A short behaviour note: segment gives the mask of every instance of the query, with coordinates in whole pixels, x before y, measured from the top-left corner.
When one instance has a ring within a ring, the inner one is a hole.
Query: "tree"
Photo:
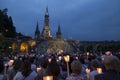
[[[8,11],[6,7],[5,9],[1,10],[0,11],[0,33],[4,34],[2,35],[6,37],[12,38],[16,37],[16,30],[13,24],[12,17],[10,15],[10,18],[7,14],[7,10]]]

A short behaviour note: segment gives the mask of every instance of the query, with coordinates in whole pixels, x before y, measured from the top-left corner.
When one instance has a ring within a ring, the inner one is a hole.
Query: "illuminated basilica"
[[[35,33],[35,38],[37,45],[36,44],[36,49],[38,54],[47,53],[57,53],[58,54],[64,52],[73,52],[74,51],[73,47],[69,44],[67,40],[62,39],[62,35],[60,25],[58,25],[58,29],[56,33],[56,37],[55,40],[52,36],[49,23],[49,17],[48,8],[46,8],[46,10],[44,18],[44,26],[42,32],[40,33],[38,24],[37,22]]]

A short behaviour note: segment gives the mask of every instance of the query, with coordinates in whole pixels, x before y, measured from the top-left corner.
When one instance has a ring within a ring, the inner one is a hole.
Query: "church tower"
[[[44,25],[42,33],[42,39],[51,39],[52,37],[50,30],[49,21],[49,17],[48,8],[46,8],[45,18],[44,21]]]
[[[56,33],[57,40],[58,39],[62,39],[62,38],[61,34],[62,36],[61,32],[60,25],[59,23],[58,30]]]
[[[40,33],[39,29],[38,22],[37,23],[35,33],[35,40],[40,40]]]

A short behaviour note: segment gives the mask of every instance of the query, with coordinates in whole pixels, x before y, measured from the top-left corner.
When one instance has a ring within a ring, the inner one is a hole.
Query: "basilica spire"
[[[62,37],[61,38],[62,33],[61,32],[60,23],[58,26],[58,32],[57,30],[56,35],[57,39],[61,39]]]
[[[48,8],[47,6],[45,16],[49,16],[48,9]]]
[[[49,21],[49,17],[48,6],[46,9],[44,22],[44,27],[42,33],[42,38],[45,39],[51,39],[52,38],[50,30]]]
[[[40,39],[40,33],[38,24],[38,20],[37,23],[35,33],[35,39],[38,40]]]

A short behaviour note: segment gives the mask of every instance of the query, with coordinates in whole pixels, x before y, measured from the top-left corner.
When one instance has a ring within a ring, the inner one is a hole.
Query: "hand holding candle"
[[[102,72],[102,68],[97,68],[97,71],[100,75]]]
[[[86,71],[87,74],[90,73],[90,69],[87,68]]]
[[[39,66],[37,69],[37,71],[38,73],[41,69]]]

